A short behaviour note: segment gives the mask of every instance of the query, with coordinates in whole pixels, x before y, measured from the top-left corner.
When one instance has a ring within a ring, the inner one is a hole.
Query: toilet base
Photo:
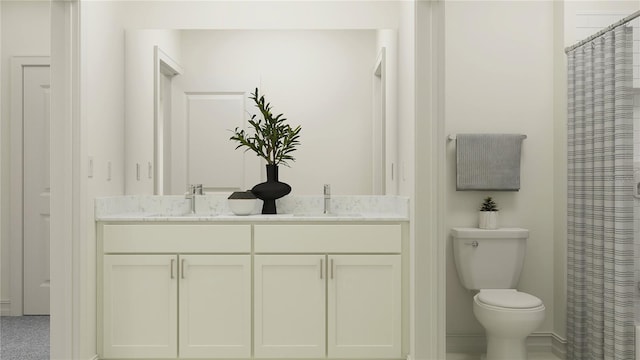
[[[487,339],[487,351],[486,360],[526,360],[527,356],[526,339],[505,338],[494,336],[489,336]]]

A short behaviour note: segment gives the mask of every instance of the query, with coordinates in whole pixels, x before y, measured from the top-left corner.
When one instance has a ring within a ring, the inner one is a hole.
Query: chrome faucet
[[[195,214],[195,198],[196,188],[194,184],[188,186],[185,196],[186,199],[190,200],[190,212],[191,214]]]
[[[185,195],[185,198],[191,200],[190,203],[191,207],[190,208],[190,212],[191,214],[195,214],[196,202],[196,195],[202,195],[204,194],[203,190],[203,186],[202,184],[198,184],[196,185],[192,184],[188,186],[187,191]]]
[[[329,214],[331,210],[330,208],[331,202],[331,197],[330,184],[325,184],[324,187],[324,214]]]

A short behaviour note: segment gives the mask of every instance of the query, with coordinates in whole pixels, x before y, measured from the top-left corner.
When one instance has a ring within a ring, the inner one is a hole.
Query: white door
[[[328,280],[328,358],[401,358],[401,255],[330,255],[329,259]]]
[[[49,315],[50,284],[49,266],[50,186],[49,152],[50,76],[49,66],[23,66],[23,205],[23,314],[28,315]]]
[[[249,113],[254,114],[258,112],[249,97],[259,83],[254,81],[246,81],[235,79],[212,79],[200,77],[194,78],[185,75],[173,78],[171,84],[172,101],[171,112],[171,146],[170,167],[172,172],[171,185],[171,194],[183,194],[187,184],[203,184],[206,191],[211,192],[246,190],[260,182],[262,170],[260,160],[252,153],[245,153],[243,149],[235,149],[237,144],[229,140],[233,133],[229,130],[246,128]]]
[[[326,260],[324,255],[255,255],[254,260],[254,338],[254,352],[256,358],[325,358],[325,328]]]
[[[115,359],[120,358],[174,358],[178,356],[177,346],[178,276],[177,255],[105,255],[103,269],[103,351],[101,358]]]
[[[179,306],[179,335],[180,339],[179,350],[180,357],[189,358],[251,358],[251,255],[180,255]]]

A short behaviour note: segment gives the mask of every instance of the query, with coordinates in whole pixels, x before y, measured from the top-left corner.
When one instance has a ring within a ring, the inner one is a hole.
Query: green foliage
[[[481,206],[480,211],[489,211],[494,212],[499,210],[497,207],[497,205],[493,199],[491,198],[493,197],[488,197],[484,199],[484,201]]]
[[[234,134],[230,139],[238,142],[239,144],[236,149],[246,147],[245,151],[251,150],[255,152],[257,156],[264,158],[268,164],[273,165],[282,164],[289,167],[288,161],[296,161],[292,154],[300,143],[299,140],[300,126],[293,128],[289,125],[285,123],[287,119],[281,113],[274,117],[271,111],[271,104],[265,101],[264,95],[260,96],[257,87],[251,98],[254,101],[262,116],[262,119],[258,118],[254,113],[248,121],[255,133],[252,135],[236,127]]]

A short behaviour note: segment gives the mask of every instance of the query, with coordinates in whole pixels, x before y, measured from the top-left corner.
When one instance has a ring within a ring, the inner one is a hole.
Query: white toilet
[[[515,290],[523,266],[528,230],[517,228],[505,228],[490,230],[471,228],[453,228],[451,232],[453,239],[454,258],[460,281],[465,288],[480,291],[473,298],[473,313],[486,330],[487,342],[487,353],[486,360],[527,360],[526,338],[543,322],[546,307],[538,297]]]

